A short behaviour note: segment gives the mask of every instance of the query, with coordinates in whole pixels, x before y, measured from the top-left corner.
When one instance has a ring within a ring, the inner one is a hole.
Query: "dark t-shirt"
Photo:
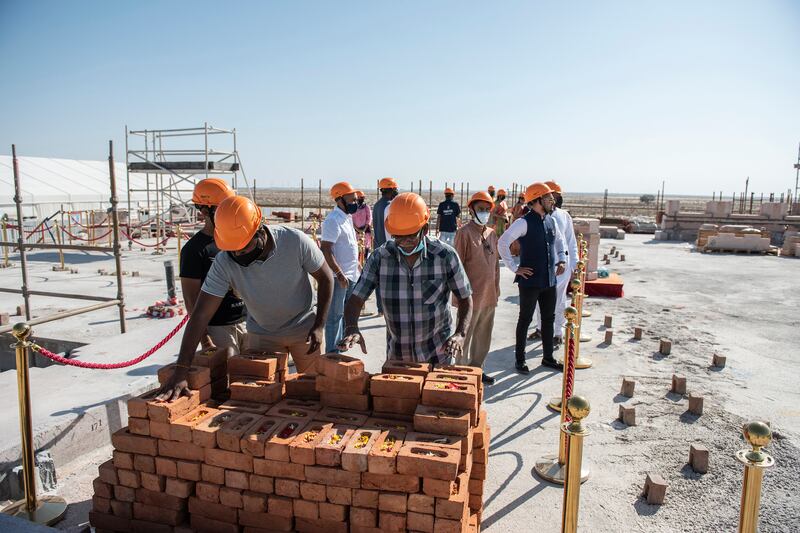
[[[439,231],[446,232],[455,232],[457,229],[457,224],[456,222],[457,218],[460,214],[460,208],[458,204],[452,200],[445,200],[439,204],[437,211],[440,218]]]
[[[181,251],[180,278],[200,279],[203,283],[213,263],[214,258],[220,251],[214,242],[212,237],[202,232],[198,232],[186,242]],[[234,296],[233,290],[228,290],[215,314],[210,321],[208,325],[217,326],[236,324],[242,322],[246,317],[246,309],[242,300]]]

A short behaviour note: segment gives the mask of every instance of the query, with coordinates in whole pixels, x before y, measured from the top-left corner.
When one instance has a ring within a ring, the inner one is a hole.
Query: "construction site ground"
[[[747,445],[740,435],[743,422],[755,419],[770,421],[775,437],[768,449],[777,464],[764,475],[760,532],[800,531],[800,403],[798,341],[800,306],[797,285],[800,262],[793,258],[696,253],[688,243],[654,241],[650,235],[629,235],[624,241],[601,240],[601,255],[616,245],[626,256],[625,263],[614,259],[608,268],[624,277],[625,297],[617,299],[589,298],[585,307],[593,313],[582,325],[593,340],[581,344],[581,355],[593,359],[593,368],[577,371],[575,391],[592,402],[583,456],[592,473],[581,489],[580,526],[582,531],[704,532],[736,530],[743,469],[733,455]],[[484,501],[483,530],[491,532],[522,531],[559,532],[563,487],[541,481],[532,471],[537,458],[557,451],[559,417],[545,406],[550,398],[561,394],[561,374],[539,366],[541,346],[532,341],[527,348],[531,375],[522,376],[513,371],[513,350],[518,298],[511,273],[503,267],[500,299],[486,371],[498,381],[484,391],[492,432],[490,463]],[[146,306],[166,296],[162,260],[175,258],[174,248],[164,257],[137,248],[124,254],[124,270],[140,272],[140,278],[125,277],[129,334],[120,337],[114,308],[35,327],[36,335],[88,343],[81,351],[84,360],[122,360],[136,356],[160,340],[181,318],[154,320],[140,316]],[[53,436],[36,440],[38,445],[79,439],[88,407],[106,405],[154,384],[156,368],[175,357],[180,335],[153,358],[133,368],[108,372],[55,367],[31,370],[34,423],[37,428],[58,425]],[[104,254],[67,254],[68,263],[81,269],[78,274],[51,271],[57,253],[30,254],[31,285],[39,289],[114,295],[113,277],[97,275],[98,267],[113,271],[113,258]],[[57,467],[59,493],[71,503],[67,518],[55,527],[77,531],[87,520],[96,466],[110,457],[110,446],[91,446]],[[0,397],[5,405],[0,423],[0,450],[8,460],[19,440],[14,371],[0,373]],[[372,317],[361,320],[369,352],[363,356],[369,372],[378,372],[385,357],[384,320]],[[649,506],[640,496],[647,472],[659,473],[669,483],[664,505]],[[672,373],[686,375],[688,391],[704,396],[704,413],[698,417],[687,412],[687,398],[669,393]],[[686,463],[691,443],[704,444],[710,451],[709,473],[695,474]],[[35,316],[73,307],[78,302],[33,297]],[[636,406],[637,427],[628,427],[616,420],[620,402]],[[19,265],[0,271],[1,286],[19,287]],[[619,394],[623,376],[636,379],[635,397],[628,399]],[[12,311],[22,298],[2,293],[0,311]],[[613,316],[613,343],[604,344],[604,315]],[[662,336],[673,340],[671,355],[661,356],[657,349]],[[710,367],[714,352],[727,356],[725,369]],[[635,325],[645,329],[642,341],[632,340]],[[105,437],[114,429],[111,422],[97,432]]]

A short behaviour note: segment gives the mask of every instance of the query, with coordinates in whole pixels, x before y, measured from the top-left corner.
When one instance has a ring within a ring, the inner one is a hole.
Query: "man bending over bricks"
[[[339,345],[340,350],[348,350],[357,343],[366,354],[366,345],[358,327],[358,320],[363,303],[376,288],[377,298],[381,302],[387,326],[387,358],[421,362],[449,362],[462,352],[465,333],[469,323],[472,305],[471,296],[472,290],[461,262],[454,249],[428,236],[430,212],[423,199],[415,193],[402,193],[395,198],[385,224],[393,239],[376,249],[370,256],[345,308],[345,336]],[[454,331],[450,309],[451,292],[456,296],[458,312]]]
[[[214,238],[219,249],[228,253],[217,255],[203,285],[185,330],[174,375],[159,391],[158,400],[173,400],[189,392],[186,378],[197,346],[211,318],[230,287],[243,299],[248,310],[245,349],[269,352],[289,352],[298,372],[313,370],[323,338],[323,329],[331,299],[333,280],[332,273],[318,247],[303,232],[283,226],[268,227],[262,223],[261,211],[248,197],[234,196],[222,201],[216,211]],[[313,297],[309,274],[318,282],[317,313],[313,309]]]

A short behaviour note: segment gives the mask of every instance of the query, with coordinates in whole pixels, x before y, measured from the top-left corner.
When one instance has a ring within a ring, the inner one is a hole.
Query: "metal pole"
[[[176,228],[177,250],[177,262],[178,270],[180,273],[181,263],[181,236],[182,230],[179,224]]]
[[[22,208],[22,194],[20,182],[18,163],[16,152],[16,147],[12,143],[13,174],[14,178],[15,192],[14,200],[16,205],[16,210],[18,225],[18,242],[22,274],[22,284],[21,288],[25,306],[25,314],[26,320],[30,320],[31,316],[30,303],[28,291],[27,260],[24,246],[24,234]]]
[[[126,124],[125,127],[125,158],[126,176],[127,198],[128,219],[127,226],[127,233],[131,235],[131,224],[133,220],[133,216],[131,208],[131,198],[130,175],[128,160],[129,155],[128,152],[128,129]],[[128,247],[130,251],[132,248],[132,241],[128,238]]]
[[[568,456],[566,466],[566,476],[564,484],[562,511],[562,533],[576,533],[578,524],[579,502],[582,466],[583,438],[590,433],[583,425],[582,421],[590,412],[590,406],[588,400],[580,396],[574,396],[567,401],[566,406],[572,421],[561,425],[561,431],[565,433],[567,437]]]
[[[112,222],[113,244],[116,271],[117,285],[117,298],[119,302],[120,332],[124,334],[126,330],[124,307],[124,296],[122,276],[121,257],[121,248],[119,234],[118,201],[116,191],[116,183],[113,153],[113,141],[109,139],[109,155],[110,187],[111,195],[110,199]]]
[[[418,182],[418,193],[421,198],[422,195],[422,182],[421,178]]]
[[[759,512],[762,480],[764,470],[773,466],[775,462],[773,457],[761,450],[761,448],[768,445],[772,438],[770,426],[762,422],[750,422],[744,426],[743,433],[745,438],[751,446],[751,450],[741,450],[736,453],[736,459],[745,465],[745,469],[739,520],[739,533],[756,533],[758,528],[758,516]]]
[[[609,190],[605,189],[604,194],[602,210],[602,218],[606,218],[607,210],[608,195],[608,191]]]
[[[321,218],[321,213],[322,191],[322,179],[319,179],[318,188],[318,220],[322,219]]]
[[[428,205],[429,207],[432,203],[432,180],[430,180],[429,183],[429,194]]]
[[[7,224],[6,220],[2,220],[2,236],[4,242],[8,242],[7,229]],[[4,263],[5,267],[9,267],[9,252],[8,245],[4,245]]]
[[[208,155],[208,125],[206,121],[204,124],[204,141],[205,163],[205,177],[207,180],[209,176],[208,173],[208,162],[209,164]]]
[[[65,271],[64,254],[63,256],[62,240],[61,236],[60,227],[56,220],[54,223],[58,248],[59,257],[60,261],[60,267],[61,271]]]
[[[304,207],[304,180],[302,177],[301,179],[300,203],[301,205],[301,231],[305,231],[304,224],[305,226]]]

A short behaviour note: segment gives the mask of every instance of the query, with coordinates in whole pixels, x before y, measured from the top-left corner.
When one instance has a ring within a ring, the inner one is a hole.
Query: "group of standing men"
[[[366,354],[366,344],[357,323],[366,300],[375,291],[378,310],[385,317],[387,358],[483,366],[491,344],[495,308],[500,298],[499,257],[514,274],[520,293],[520,310],[516,333],[516,370],[528,374],[525,358],[527,331],[536,308],[540,309],[544,365],[560,369],[553,356],[555,315],[562,315],[566,285],[577,258],[571,219],[560,207],[560,189],[554,182],[531,184],[523,198],[527,211],[512,222],[502,189],[476,192],[468,203],[470,222],[459,226],[460,207],[454,200],[451,188],[437,211],[437,239],[430,234],[430,210],[420,195],[399,192],[396,181],[386,177],[379,182],[381,196],[370,213],[364,194],[343,181],[332,186],[330,193],[335,207],[323,222],[319,248],[304,232],[284,226],[265,225],[259,207],[247,197],[237,196],[224,181],[211,178],[198,183],[193,199],[196,209],[205,216],[205,227],[186,244],[181,254],[181,281],[190,314],[173,378],[161,388],[161,399],[173,399],[188,392],[186,378],[197,345],[289,352],[298,372],[311,371],[325,341],[326,352],[345,351],[358,344]],[[317,291],[315,308],[310,276],[316,280]],[[519,249],[518,256],[510,252],[515,242]],[[455,322],[450,311],[453,304],[457,309]],[[486,383],[495,381],[484,373]]]

